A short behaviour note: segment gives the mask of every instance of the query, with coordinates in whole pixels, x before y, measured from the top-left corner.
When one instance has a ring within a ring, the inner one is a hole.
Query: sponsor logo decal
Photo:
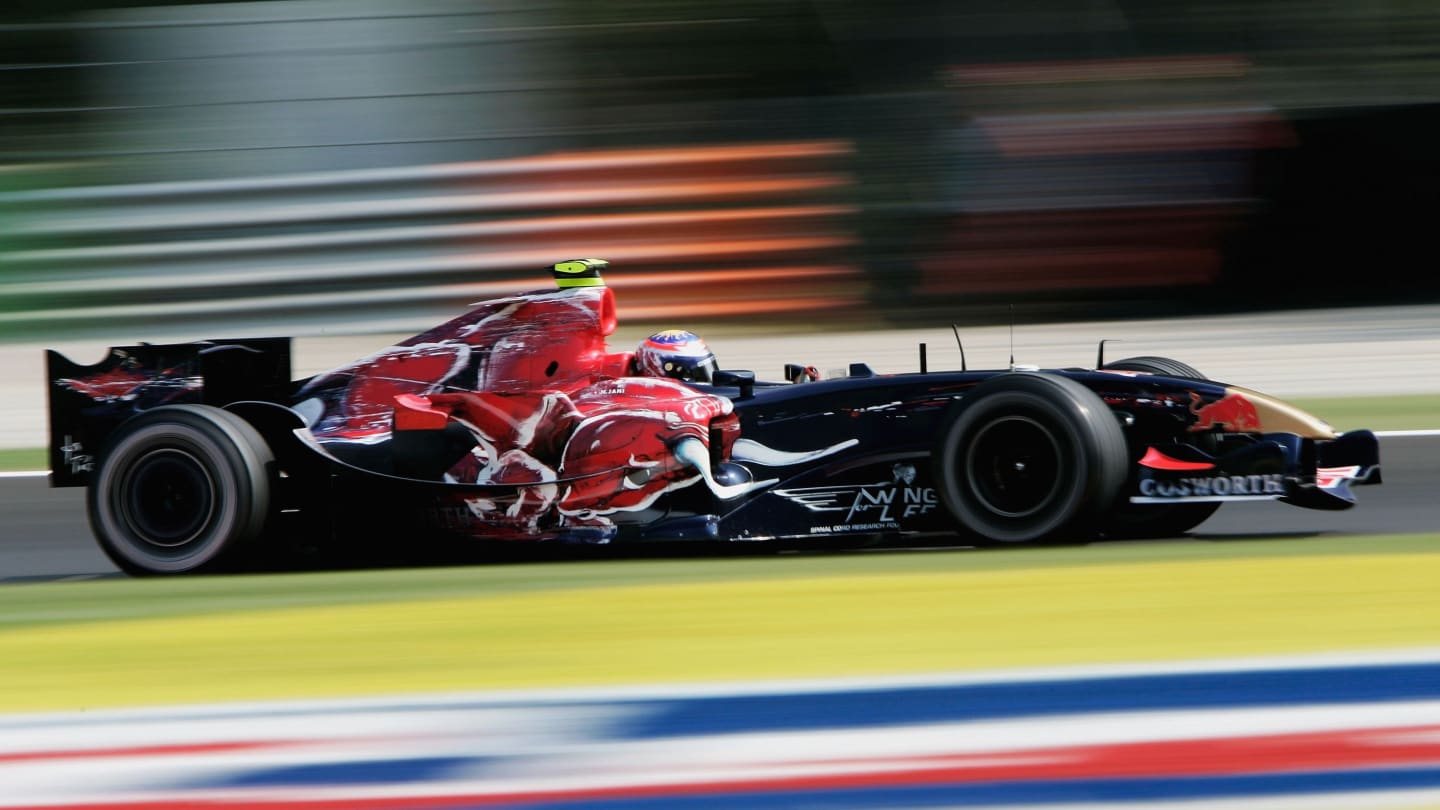
[[[1207,404],[1202,404],[1203,400],[1198,393],[1191,392],[1191,411],[1197,420],[1187,429],[1192,432],[1206,431],[1220,426],[1229,432],[1252,432],[1261,430],[1261,424],[1258,412],[1253,403],[1238,393],[1228,393],[1220,399]]]
[[[901,521],[928,514],[938,508],[938,497],[933,487],[914,485],[918,474],[915,465],[901,461],[891,468],[892,480],[868,484],[798,488],[775,490],[776,494],[811,511],[841,517],[836,523],[810,526],[809,533],[824,534],[869,531],[896,530],[901,529]]]
[[[1284,494],[1284,478],[1280,473],[1265,474],[1185,477],[1171,480],[1162,480],[1151,478],[1141,479],[1139,486],[1141,496],[1147,499],[1172,499],[1193,498],[1276,497]]]
[[[64,438],[64,442],[60,448],[62,455],[62,463],[69,467],[71,474],[77,474],[83,472],[92,472],[94,465],[94,456],[83,452],[83,445],[67,434]]]

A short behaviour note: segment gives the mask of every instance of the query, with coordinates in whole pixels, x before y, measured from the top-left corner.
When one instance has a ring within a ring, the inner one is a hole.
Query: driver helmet
[[[715,356],[700,337],[691,332],[683,330],[666,330],[652,335],[640,343],[634,354],[635,367],[640,376],[665,377],[688,382],[710,383],[717,368]]]

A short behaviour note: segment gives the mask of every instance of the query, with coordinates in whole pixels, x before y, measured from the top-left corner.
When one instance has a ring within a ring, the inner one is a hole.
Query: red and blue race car
[[[100,546],[121,569],[136,575],[243,569],[289,546],[413,545],[437,536],[511,543],[592,544],[705,541],[821,546],[933,541],[1016,543],[1175,535],[1194,527],[1228,501],[1277,501],[1307,508],[1344,509],[1355,504],[1350,485],[1380,483],[1377,440],[1368,430],[1338,434],[1322,421],[1274,397],[1208,380],[1184,363],[1151,356],[1098,364],[1099,368],[971,370],[876,374],[859,362],[843,377],[820,380],[812,368],[787,367],[786,381],[759,381],[751,371],[719,370],[688,333],[661,333],[636,352],[612,352],[605,341],[617,326],[614,293],[601,279],[602,260],[576,260],[551,267],[557,287],[481,303],[453,320],[347,365],[292,381],[288,338],[116,347],[97,365],[78,365],[52,351],[48,355],[51,485],[87,487],[88,514]]]

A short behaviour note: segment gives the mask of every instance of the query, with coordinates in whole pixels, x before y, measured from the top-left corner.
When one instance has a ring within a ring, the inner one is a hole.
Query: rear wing
[[[109,435],[123,422],[151,408],[166,404],[197,403],[221,406],[240,400],[287,401],[292,388],[290,338],[259,338],[240,340],[217,340],[178,344],[148,344],[111,348],[100,362],[90,365],[77,364],[54,350],[46,351],[51,486],[86,486]]]

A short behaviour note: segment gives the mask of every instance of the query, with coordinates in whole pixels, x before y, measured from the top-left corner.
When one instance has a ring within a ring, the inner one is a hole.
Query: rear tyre
[[[1215,503],[1146,504],[1120,504],[1105,522],[1102,529],[1105,536],[1117,539],[1141,539],[1179,536],[1203,522],[1216,512],[1222,504]],[[1156,356],[1138,356],[1106,364],[1102,370],[1138,371],[1178,378],[1202,380],[1208,379],[1192,366],[1169,358]]]
[[[1070,379],[1053,375],[1021,372],[995,377],[977,386],[961,400],[932,459],[942,501],[963,528],[993,543],[1019,543],[1088,539],[1097,521],[1111,507],[1126,479],[1128,453],[1118,420],[1095,393]]]
[[[219,571],[237,567],[253,549],[269,517],[274,461],[270,449],[255,428],[236,415],[202,404],[157,407],[123,425],[111,441],[87,495],[87,507],[93,532],[101,548],[119,568],[135,576]]]

